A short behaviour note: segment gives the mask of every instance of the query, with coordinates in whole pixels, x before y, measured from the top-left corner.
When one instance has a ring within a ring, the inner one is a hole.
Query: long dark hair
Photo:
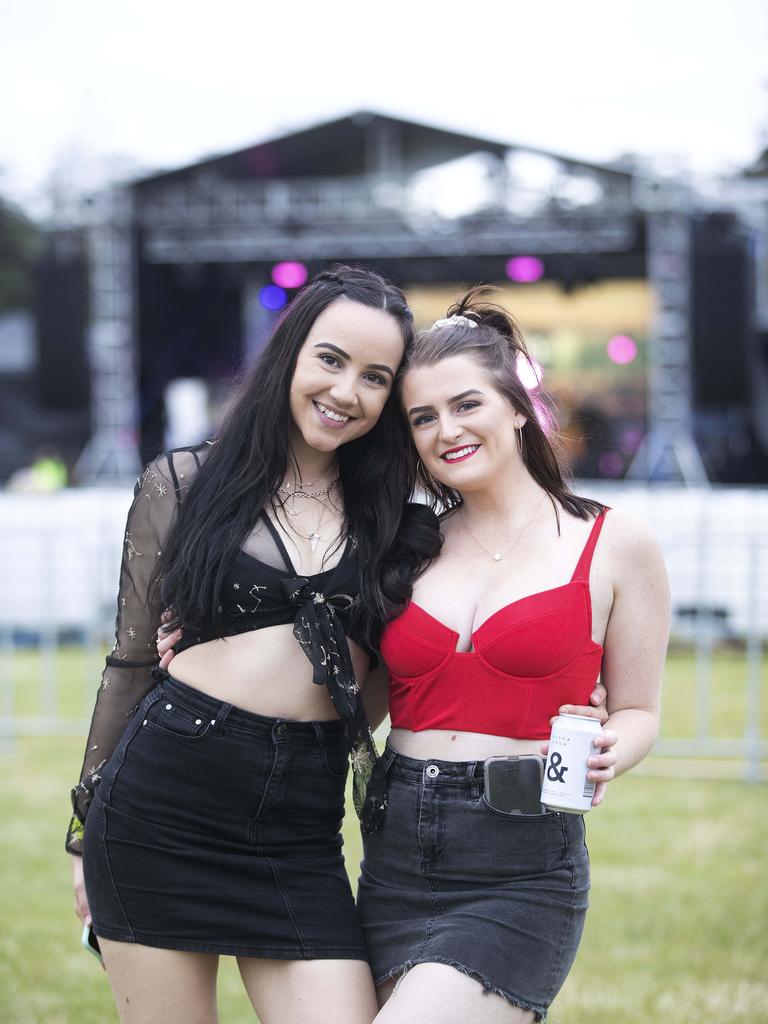
[[[447,320],[456,315],[474,321],[475,327],[465,322],[446,323],[418,333],[404,360],[401,375],[413,367],[430,366],[448,357],[462,355],[470,356],[491,373],[498,389],[518,412],[527,418],[521,430],[523,462],[533,478],[548,494],[558,515],[557,505],[585,521],[599,514],[605,507],[599,502],[575,495],[564,480],[553,443],[543,424],[550,420],[545,392],[539,387],[529,390],[521,381],[519,370],[522,361],[533,367],[521,330],[513,318],[505,309],[484,299],[491,289],[486,286],[475,286],[448,310]],[[461,504],[460,494],[431,477],[419,461],[416,471],[418,485],[445,509]]]
[[[217,623],[223,579],[261,511],[276,492],[291,462],[289,391],[298,353],[318,315],[341,296],[391,314],[398,321],[407,351],[413,339],[413,319],[402,292],[378,273],[364,268],[337,265],[316,275],[297,295],[278,322],[268,344],[240,386],[234,402],[190,489],[166,541],[152,582],[163,604],[176,608],[175,624],[198,629]],[[357,542],[362,572],[361,587],[365,614],[369,619],[390,617],[395,597],[381,583],[381,567],[389,549],[394,545],[404,506],[414,488],[414,463],[409,457],[410,441],[394,387],[375,426],[366,434],[341,446],[336,452],[348,529]]]

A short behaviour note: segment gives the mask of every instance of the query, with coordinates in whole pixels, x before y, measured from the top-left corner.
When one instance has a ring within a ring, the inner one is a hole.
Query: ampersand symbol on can
[[[558,767],[562,761],[562,755],[556,751],[551,754],[550,764],[547,769],[547,777],[550,781],[564,783],[564,773],[568,770],[567,765],[558,771]]]

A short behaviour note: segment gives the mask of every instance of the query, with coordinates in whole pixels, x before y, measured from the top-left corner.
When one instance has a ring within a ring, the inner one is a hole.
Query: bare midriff
[[[260,629],[212,641],[186,649],[174,657],[168,669],[174,678],[217,699],[234,705],[244,710],[270,717],[299,721],[320,721],[338,718],[325,686],[315,684],[312,680],[312,665],[301,649],[293,633],[293,623]],[[356,678],[361,686],[368,670],[369,656],[353,641],[348,641]]]
[[[519,739],[480,733],[451,730],[425,730],[417,732],[399,728],[391,730],[389,744],[399,753],[418,760],[470,761],[483,760],[492,756],[541,752],[542,741],[534,739]]]

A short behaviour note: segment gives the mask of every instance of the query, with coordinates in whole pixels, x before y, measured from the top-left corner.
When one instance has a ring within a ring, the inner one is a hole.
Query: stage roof
[[[300,177],[330,177],[371,174],[377,169],[381,143],[390,142],[404,172],[408,174],[477,152],[486,152],[501,158],[510,151],[528,152],[552,158],[569,166],[628,178],[633,176],[625,170],[581,160],[553,152],[428,125],[375,112],[362,110],[260,142],[241,150],[209,158],[169,171],[151,175],[133,182],[136,187],[150,186],[179,179],[208,170],[229,179],[286,179]]]

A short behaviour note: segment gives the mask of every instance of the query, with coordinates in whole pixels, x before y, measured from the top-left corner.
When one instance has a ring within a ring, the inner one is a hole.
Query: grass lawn
[[[593,874],[592,904],[578,960],[549,1016],[553,1024],[594,1024],[595,1018],[632,1024],[700,1024],[704,1021],[752,1024],[768,1021],[768,931],[768,886],[765,879],[765,854],[768,835],[768,788],[735,780],[682,778],[673,765],[668,778],[634,773],[611,784],[608,801],[587,819]],[[0,1021],[14,1024],[100,1024],[116,1020],[106,977],[79,944],[79,928],[72,910],[69,863],[61,845],[68,812],[67,793],[81,761],[82,740],[24,738],[0,751],[0,811],[4,825],[0,834],[0,920]],[[715,665],[712,706],[714,735],[731,735],[743,729],[744,711],[737,694],[744,666],[739,654],[727,654]],[[664,733],[673,736],[691,735],[694,704],[690,657],[671,655],[667,672]],[[221,1022],[227,1024],[255,1021],[232,960],[223,957],[220,978]],[[63,714],[81,715],[82,655],[64,651],[67,681],[59,700]],[[18,680],[17,707],[29,713],[35,709],[37,669],[31,654],[14,658],[14,678]],[[360,839],[353,814],[345,827],[347,865],[354,879],[360,857]]]

